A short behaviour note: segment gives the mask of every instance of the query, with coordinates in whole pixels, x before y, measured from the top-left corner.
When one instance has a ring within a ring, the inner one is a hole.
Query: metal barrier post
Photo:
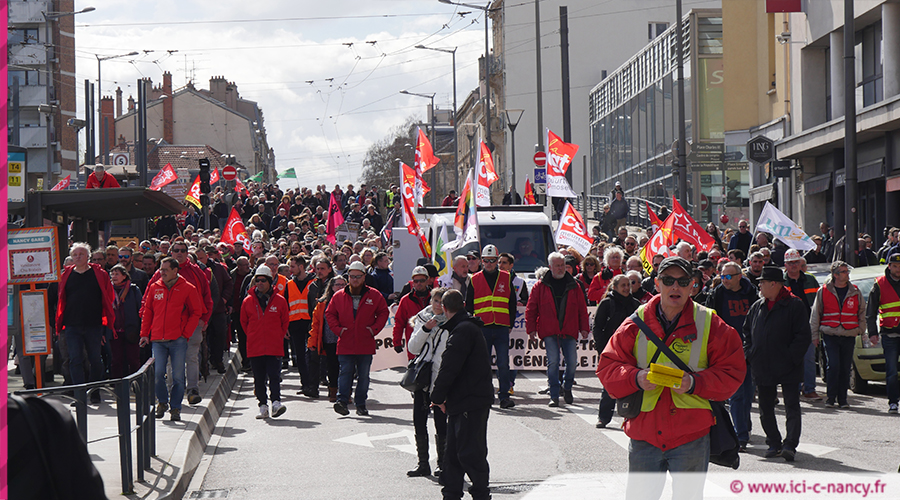
[[[148,368],[145,373],[147,377],[148,383],[147,397],[149,411],[148,409],[149,416],[148,420],[149,424],[148,429],[148,456],[147,467],[150,468],[149,456],[156,456],[155,420],[155,385],[156,381],[155,368],[155,362],[149,364]]]
[[[144,472],[145,468],[144,464],[145,446],[144,438],[145,432],[144,422],[145,410],[145,393],[144,378],[143,375],[133,382],[132,381],[135,394],[135,407],[136,429],[137,477],[138,482],[144,482]]]
[[[130,403],[129,398],[130,388],[130,384],[128,380],[121,380],[115,384],[115,390],[117,402],[116,408],[118,428],[120,463],[122,486],[122,490],[123,494],[134,494],[131,441],[129,418],[130,414]]]
[[[84,389],[78,389],[74,391],[76,403],[76,425],[86,443],[88,439],[87,426],[87,391]]]

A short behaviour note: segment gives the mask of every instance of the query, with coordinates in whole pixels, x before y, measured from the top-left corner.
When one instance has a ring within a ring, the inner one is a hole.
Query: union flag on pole
[[[171,164],[167,163],[154,177],[151,182],[150,189],[158,192],[161,188],[177,179],[177,174]]]
[[[556,245],[573,247],[584,256],[588,254],[592,245],[593,241],[581,216],[567,200],[560,217],[555,239]]]
[[[326,228],[326,239],[332,244],[336,244],[336,229],[345,221],[340,208],[340,203],[335,194],[336,193],[331,193],[329,203],[328,216]]]
[[[713,237],[706,232],[684,209],[673,195],[673,208],[672,213],[668,218],[674,218],[672,226],[672,230],[675,236],[696,246],[699,251],[709,251],[715,243]]]
[[[52,189],[51,187],[51,191],[55,191],[67,189],[70,184],[71,176],[71,174],[64,178],[59,181],[58,182]]]
[[[669,250],[669,246],[675,243],[673,232],[673,214],[670,214],[666,219],[653,234],[647,244],[640,250],[640,255],[645,272],[649,275],[653,272],[652,260],[655,255],[662,255],[667,257],[675,254]]]
[[[435,166],[440,160],[439,158],[435,157],[432,146],[424,132],[419,127],[418,132],[418,137],[416,147],[415,160],[414,167],[419,174],[426,172]]]
[[[524,200],[525,205],[536,205],[536,200],[535,200],[533,188],[528,178],[526,177]]]
[[[578,146],[574,144],[565,143],[555,134],[548,127],[546,130],[546,156],[547,196],[567,198],[576,198],[578,195],[574,192],[565,176],[566,172],[578,150]]]
[[[248,254],[251,250],[251,243],[246,231],[245,227],[235,207],[231,211],[220,241],[234,245],[240,244]]]
[[[448,243],[444,243],[441,251],[453,251],[466,245],[471,242],[475,242],[478,247],[479,237],[480,236],[474,190],[472,188],[474,184],[474,170],[470,169],[467,175],[464,187],[460,196],[454,220],[454,225],[453,230],[456,235],[456,239]]]
[[[185,197],[186,201],[194,205],[199,209],[203,207],[202,206],[200,200],[201,195],[199,174],[195,179],[188,192]]]
[[[240,194],[242,192],[247,193],[249,196],[249,192],[246,187],[239,178],[235,178],[235,191]]]
[[[645,202],[647,209],[649,218],[654,232],[662,225],[662,221],[659,218],[657,214],[653,211],[648,202]]]
[[[403,222],[410,234],[418,237],[419,246],[425,257],[431,257],[431,249],[424,232],[417,221],[414,209],[416,201],[414,191],[415,184],[418,179],[415,170],[402,162],[400,162],[401,185],[401,201]]]
[[[499,177],[495,170],[491,152],[484,142],[480,142],[480,152],[477,175],[476,206],[491,206],[490,187]]]

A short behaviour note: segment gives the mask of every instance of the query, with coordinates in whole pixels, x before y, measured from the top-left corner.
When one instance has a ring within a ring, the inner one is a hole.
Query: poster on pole
[[[58,281],[60,276],[60,264],[57,228],[51,226],[8,230],[8,284],[32,284]]]
[[[47,290],[40,290],[20,291],[20,297],[22,325],[22,347],[24,355],[46,355],[50,353],[50,336],[47,294]]]

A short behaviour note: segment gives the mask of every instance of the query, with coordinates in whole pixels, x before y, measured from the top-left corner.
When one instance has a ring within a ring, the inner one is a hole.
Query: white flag
[[[583,255],[589,254],[593,239],[589,234],[581,216],[575,208],[567,201],[565,207],[561,213],[555,238],[555,242],[560,246],[568,246],[574,248]]]
[[[767,201],[763,211],[760,216],[755,230],[769,233],[786,244],[788,247],[800,250],[810,250],[816,247],[816,243],[790,219],[778,209],[772,205]]]

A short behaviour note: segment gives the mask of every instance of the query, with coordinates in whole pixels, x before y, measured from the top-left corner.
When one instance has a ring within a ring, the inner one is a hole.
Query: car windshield
[[[511,253],[515,258],[514,270],[517,274],[532,273],[538,268],[547,265],[547,256],[556,249],[549,226],[541,225],[517,225],[513,226],[480,226],[481,248],[489,244],[496,245],[500,253]],[[463,255],[472,250],[480,250],[476,243],[470,243],[454,254]]]

